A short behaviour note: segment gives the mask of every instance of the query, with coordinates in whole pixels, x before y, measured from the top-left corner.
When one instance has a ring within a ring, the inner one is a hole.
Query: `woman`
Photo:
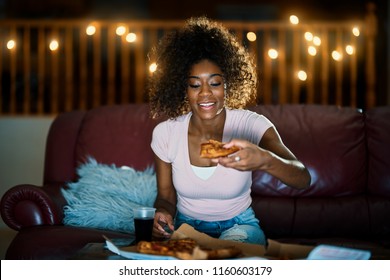
[[[202,17],[189,19],[182,29],[165,37],[156,49],[157,69],[151,78],[149,92],[152,115],[163,115],[169,119],[161,123],[154,129],[151,146],[155,155],[158,195],[155,203],[156,211],[153,234],[157,238],[169,238],[172,231],[183,223],[189,224],[197,230],[218,238],[265,245],[266,239],[252,208],[250,192],[252,170],[261,170],[269,173],[291,187],[303,189],[309,186],[311,178],[306,168],[283,143],[272,123],[262,115],[243,109],[247,104],[255,99],[257,82],[255,68],[248,54],[229,31],[217,22]],[[225,143],[226,148],[236,146],[241,149],[233,155],[214,159],[200,158],[200,144],[210,139],[218,140]]]

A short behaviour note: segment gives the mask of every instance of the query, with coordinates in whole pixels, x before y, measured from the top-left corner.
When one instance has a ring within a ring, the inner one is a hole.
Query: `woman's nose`
[[[212,94],[212,92],[210,86],[206,84],[207,85],[204,85],[202,86],[200,91],[199,94],[207,95]]]

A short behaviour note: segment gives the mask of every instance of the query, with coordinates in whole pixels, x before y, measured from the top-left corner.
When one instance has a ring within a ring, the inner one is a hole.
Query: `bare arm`
[[[156,172],[157,180],[157,197],[154,205],[157,210],[156,213],[154,222],[153,233],[154,236],[159,238],[164,237],[169,237],[169,234],[164,230],[162,225],[166,224],[172,231],[174,230],[173,219],[175,215],[176,211],[176,192],[173,185],[172,176],[172,169],[171,164],[163,161],[155,155]]]
[[[242,149],[230,157],[216,159],[219,163],[225,166],[245,171],[250,170],[262,170],[274,176],[287,185],[300,189],[306,188],[310,186],[311,177],[307,169],[283,143],[278,133],[275,128],[271,127],[264,134],[258,146],[244,140],[234,139],[224,146],[229,147],[235,145],[240,147]],[[236,161],[234,160],[236,156],[240,156],[240,161]]]

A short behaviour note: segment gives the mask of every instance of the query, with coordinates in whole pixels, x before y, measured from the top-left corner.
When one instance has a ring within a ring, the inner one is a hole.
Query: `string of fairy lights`
[[[308,43],[307,49],[307,53],[311,56],[316,56],[318,52],[318,49],[321,45],[321,38],[309,31],[304,33],[304,38]],[[135,43],[137,40],[137,34],[132,32],[128,32],[127,26],[120,24],[116,28],[115,33],[119,36],[123,37],[126,42],[131,43]],[[336,61],[341,61],[344,54],[351,56],[356,53],[355,46],[349,44],[345,46],[344,50],[333,50],[331,53],[331,57]],[[48,46],[50,51],[54,52],[58,50],[60,47],[59,41],[56,38],[50,41]],[[88,36],[93,36],[97,31],[97,27],[92,23],[86,27],[85,32]],[[270,59],[275,60],[279,57],[279,51],[274,48],[270,48],[267,52]],[[297,70],[296,76],[299,80],[304,81],[307,79],[307,74],[305,70]],[[12,50],[17,47],[17,43],[15,39],[9,39],[6,44],[7,49]],[[257,36],[255,32],[249,31],[246,35],[247,40],[251,42],[255,42],[257,40]],[[289,18],[290,23],[293,25],[298,25],[300,21],[296,15],[291,15]],[[351,29],[353,36],[360,37],[360,32],[359,27],[356,26]],[[149,70],[152,74],[157,68],[157,64],[153,62],[149,66]]]

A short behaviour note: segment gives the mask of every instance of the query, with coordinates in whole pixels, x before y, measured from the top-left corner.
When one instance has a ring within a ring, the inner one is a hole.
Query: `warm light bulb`
[[[352,30],[353,35],[357,37],[360,36],[360,31],[358,27],[354,27]]]
[[[314,46],[310,46],[309,45],[308,50],[309,55],[314,56],[317,54],[317,50]]]
[[[355,50],[353,46],[349,45],[347,45],[345,49],[347,54],[350,55],[354,54]]]
[[[7,43],[7,48],[10,50],[15,48],[16,44],[17,43],[13,40],[9,40]]]
[[[269,49],[268,52],[268,56],[272,59],[276,59],[278,56],[278,51],[274,49]]]
[[[57,40],[52,40],[49,45],[49,49],[52,51],[54,51],[58,49],[59,45],[59,44]]]
[[[290,22],[295,25],[297,25],[299,22],[299,18],[295,15],[291,15],[290,18]]]
[[[336,61],[340,61],[342,58],[342,54],[339,52],[335,50],[332,52],[332,58]]]
[[[151,65],[150,63],[149,70],[151,73],[155,72],[157,68],[157,64],[156,63],[152,63]]]
[[[119,36],[121,36],[125,34],[126,32],[126,27],[122,25],[121,25],[117,27],[116,30],[116,34]]]
[[[128,33],[126,36],[126,41],[130,43],[131,43],[135,42],[137,37],[135,33]]]
[[[313,39],[313,34],[310,32],[305,32],[304,36],[307,41],[312,41]]]
[[[298,71],[297,75],[298,79],[302,81],[306,81],[307,77],[307,73],[305,71],[301,70],[299,71]]]
[[[96,27],[92,25],[89,25],[86,29],[86,34],[90,36],[95,34],[96,32]]]
[[[321,44],[321,40],[318,36],[314,36],[313,39],[313,44],[317,46],[320,46]]]
[[[257,37],[255,33],[253,32],[248,32],[247,35],[247,39],[252,42],[256,41]]]

